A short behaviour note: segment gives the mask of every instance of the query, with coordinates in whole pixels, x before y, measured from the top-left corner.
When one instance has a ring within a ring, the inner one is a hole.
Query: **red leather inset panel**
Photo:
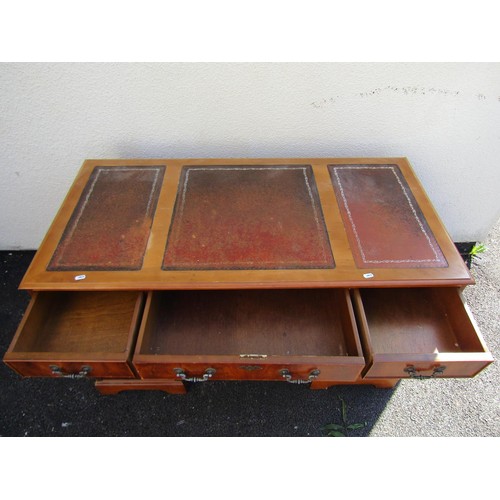
[[[351,247],[357,266],[361,268],[404,268],[447,267],[447,262],[412,193],[398,166],[394,165],[329,165],[329,170]]]
[[[304,268],[334,268],[334,263],[311,166],[302,165],[282,166],[278,165],[268,166],[259,165],[239,166],[184,167],[180,179],[174,214],[163,262],[163,269],[281,269]]]
[[[141,268],[165,170],[164,166],[125,166],[121,167],[95,167],[71,217],[47,269],[51,271],[64,270],[137,270]]]

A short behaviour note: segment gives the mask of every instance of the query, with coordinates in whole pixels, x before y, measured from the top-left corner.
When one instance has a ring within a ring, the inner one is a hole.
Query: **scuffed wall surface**
[[[399,63],[286,63],[171,64],[81,63],[0,63],[0,249],[37,249],[84,158],[199,157],[404,156],[408,157],[455,242],[482,240],[500,215],[500,63]]]

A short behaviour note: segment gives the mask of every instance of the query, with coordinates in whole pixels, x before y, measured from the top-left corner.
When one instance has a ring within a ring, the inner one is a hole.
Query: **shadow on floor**
[[[2,363],[0,367],[0,436],[271,436],[326,436],[325,424],[343,424],[341,400],[346,404],[346,420],[348,424],[367,424],[362,427],[348,432],[348,436],[367,436],[396,389],[380,389],[370,386],[338,386],[323,390],[311,390],[306,386],[298,386],[281,382],[212,382],[191,384],[186,395],[172,395],[156,391],[131,391],[112,396],[100,396],[90,380],[53,379],[33,378],[24,380]],[[35,252],[0,252],[2,284],[0,292],[0,353],[2,357],[9,345],[29,301],[29,294],[16,290]]]

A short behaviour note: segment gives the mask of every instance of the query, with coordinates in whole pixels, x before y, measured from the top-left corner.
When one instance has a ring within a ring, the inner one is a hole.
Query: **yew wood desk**
[[[472,377],[494,361],[459,291],[474,282],[406,158],[276,158],[270,159],[216,159],[86,160],[19,287],[32,292],[32,299],[3,361],[22,376],[92,377],[102,394],[131,389],[158,389],[176,393],[185,391],[185,383],[224,380],[277,380],[323,388],[337,384],[370,384],[389,388],[402,378]]]

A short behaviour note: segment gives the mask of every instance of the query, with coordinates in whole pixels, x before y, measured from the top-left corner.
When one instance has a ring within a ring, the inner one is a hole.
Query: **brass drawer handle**
[[[419,375],[419,372],[414,365],[408,365],[404,370],[404,372],[408,373],[410,377],[411,378],[423,380],[421,379],[429,379],[434,378],[441,374],[445,371],[446,367],[447,366],[438,366],[434,367],[433,372],[432,374],[427,376],[423,375]]]
[[[174,372],[178,378],[179,378],[183,381],[192,382],[204,382],[209,380],[216,372],[216,370],[212,368],[207,368],[204,373],[205,374],[201,377],[187,377],[187,376],[184,370],[180,368],[176,368],[175,367]]]
[[[283,369],[278,373],[284,378],[286,382],[297,384],[306,384],[310,383],[319,376],[320,372],[320,371],[321,370],[317,369],[312,370],[309,374],[308,379],[292,379],[292,375],[288,369]]]
[[[86,365],[82,366],[79,373],[65,373],[60,366],[54,365],[50,365],[49,367],[51,370],[52,374],[64,378],[78,379],[87,377],[93,369],[91,367]]]

